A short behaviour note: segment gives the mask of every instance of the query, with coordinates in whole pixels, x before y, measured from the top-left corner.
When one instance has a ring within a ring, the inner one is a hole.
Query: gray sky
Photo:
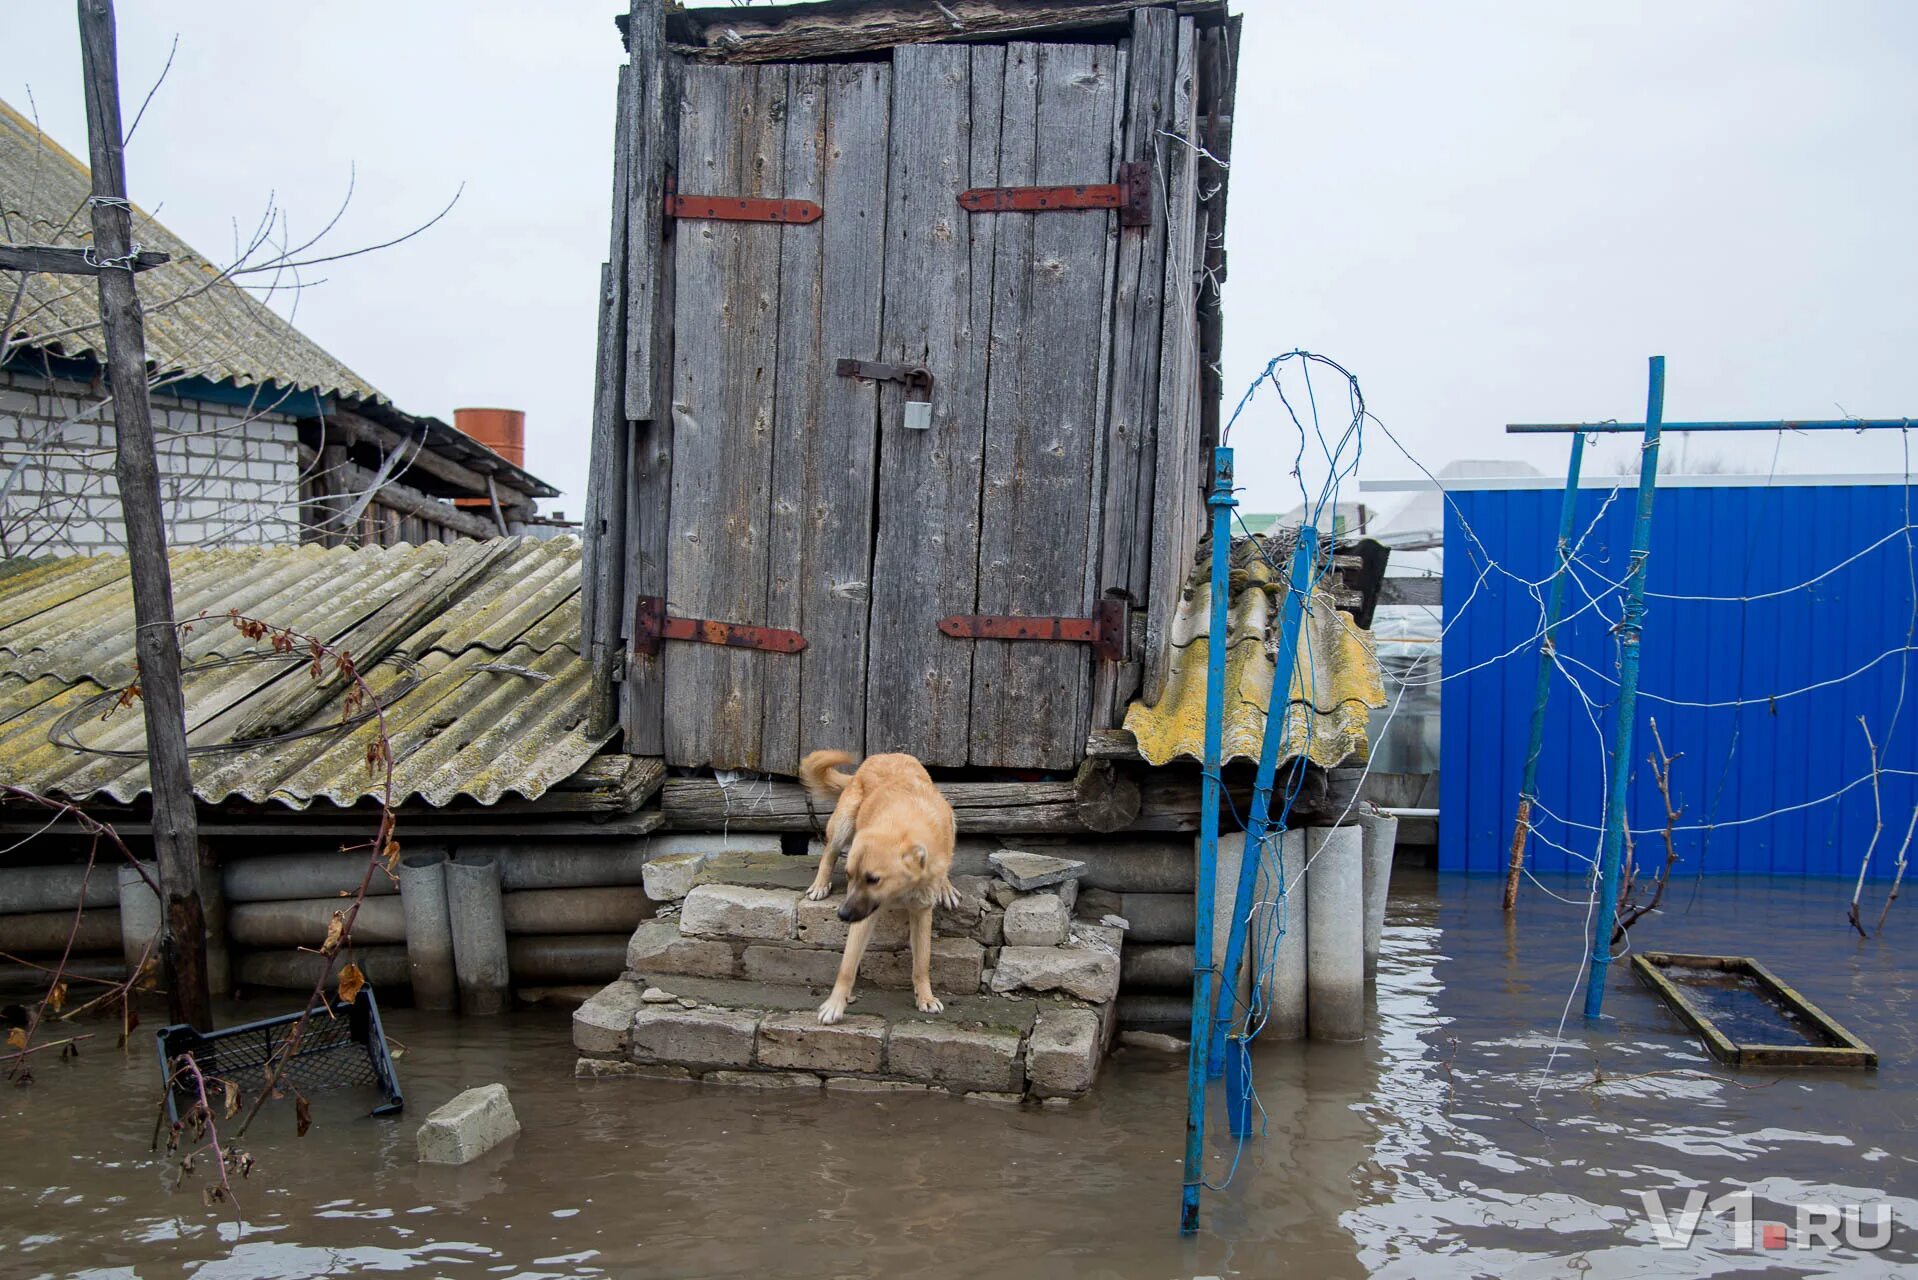
[[[1646,355],[1670,358],[1667,417],[1917,416],[1918,7],[1898,0],[1800,3],[1302,3],[1238,0],[1246,16],[1229,239],[1227,382],[1231,401],[1270,355],[1299,346],[1332,356],[1359,375],[1371,407],[1429,467],[1460,457],[1520,457],[1558,471],[1565,441],[1510,441],[1505,421],[1642,417]],[[598,266],[606,254],[612,102],[620,49],[608,0],[530,6],[485,0],[331,0],[323,5],[120,0],[122,84],[131,109],[158,73],[176,32],[180,51],[129,152],[132,195],[201,251],[218,256],[273,198],[292,212],[295,234],[328,218],[357,166],[357,196],[334,245],[379,241],[430,216],[464,183],[458,208],[422,238],[371,257],[328,266],[293,315],[306,332],[408,410],[448,417],[459,404],[508,405],[528,410],[528,467],[567,491],[554,505],[577,516],[584,500]],[[72,6],[14,2],[0,21],[0,96],[37,115],[55,139],[84,155],[84,113]],[[1263,398],[1234,433],[1251,508],[1288,506],[1296,432]],[[1789,437],[1777,452],[1785,471],[1901,470],[1897,438]],[[1699,440],[1690,453],[1768,470],[1775,440]],[[1415,467],[1379,435],[1366,439],[1365,478],[1410,476]],[[1627,449],[1614,440],[1589,465],[1608,471]]]

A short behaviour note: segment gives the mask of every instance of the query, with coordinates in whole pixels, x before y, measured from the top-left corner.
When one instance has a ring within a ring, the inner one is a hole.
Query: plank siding
[[[781,247],[780,319],[772,500],[772,562],[767,623],[801,631],[809,643],[803,654],[766,662],[762,769],[791,775],[805,752],[826,746],[863,752],[879,391],[876,383],[836,375],[837,358],[875,359],[880,347],[891,69],[883,63],[794,68],[786,135],[785,194],[819,203],[828,212],[818,225],[785,227]]]
[[[628,148],[629,233],[626,342],[625,417],[638,422],[666,418],[658,394],[669,347],[659,332],[671,312],[661,293],[668,281],[660,260],[665,237],[664,205],[667,177],[673,170],[677,139],[678,60],[666,53],[664,0],[633,0],[628,23],[628,48],[631,66],[629,111],[619,137]]]
[[[981,521],[978,612],[1031,616],[1089,613],[1086,552],[1103,431],[1099,379],[1107,321],[1107,241],[1117,216],[1107,211],[980,215],[997,222]],[[1109,180],[1113,176],[1112,133],[1118,86],[1116,49],[1110,46],[1013,44],[1007,54],[998,182],[1005,185],[1061,185]],[[1087,728],[1091,653],[1084,645],[974,641],[970,762],[1001,767],[1070,768],[1081,756]]]
[[[1112,317],[1111,385],[1099,556],[1100,586],[1127,590],[1137,606],[1149,610],[1158,604],[1151,597],[1151,541],[1162,337],[1168,195],[1164,189],[1168,141],[1159,134],[1169,124],[1177,42],[1177,19],[1169,9],[1146,9],[1134,14],[1129,53],[1121,159],[1149,163],[1153,166],[1155,214],[1150,226],[1120,228]],[[1098,663],[1094,673],[1092,718],[1094,728],[1112,728],[1122,722],[1125,706],[1141,680],[1144,654],[1135,652],[1125,665]]]
[[[999,118],[1007,52],[995,46],[913,45],[895,50],[887,199],[884,336],[881,360],[928,365],[936,379],[931,430],[913,431],[902,427],[904,389],[890,383],[881,390],[880,460],[868,670],[867,751],[905,750],[934,765],[964,765],[969,757],[972,648],[937,632],[938,618],[975,611],[980,497],[995,219],[970,217],[957,203],[958,194],[973,186],[998,185]]]
[[[672,509],[668,518],[668,600],[675,615],[758,624],[766,617],[771,556],[771,474],[778,339],[781,226],[770,224],[690,220],[676,227]],[[679,169],[682,190],[773,199],[784,196],[785,122],[791,69],[770,65],[747,68],[689,66],[684,72]],[[672,643],[665,663],[666,755],[673,763],[759,769],[766,664],[789,656],[695,643]]]
[[[1168,635],[1178,598],[1197,546],[1203,500],[1200,489],[1206,473],[1198,438],[1198,375],[1195,272],[1203,229],[1196,202],[1196,151],[1170,139],[1165,150],[1167,238],[1155,479],[1153,502],[1151,566],[1144,698],[1151,704],[1163,694],[1169,656]],[[1184,139],[1197,139],[1197,33],[1192,18],[1179,19],[1168,131]]]

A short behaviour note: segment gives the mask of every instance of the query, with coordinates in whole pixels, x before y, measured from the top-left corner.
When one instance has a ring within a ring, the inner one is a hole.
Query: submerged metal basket
[[[386,1099],[370,1113],[382,1117],[401,1113],[404,1103],[371,987],[364,987],[353,1003],[330,1002],[314,1009],[301,1036],[300,1045],[280,1078],[283,1084],[304,1093],[326,1089],[369,1085],[378,1088]],[[205,1077],[233,1079],[243,1090],[263,1084],[265,1071],[302,1015],[297,1012],[206,1033],[183,1023],[164,1027],[156,1032],[163,1086],[173,1077],[172,1062],[179,1054],[191,1052]],[[167,1114],[172,1123],[198,1099],[194,1088],[176,1083],[167,1092]]]

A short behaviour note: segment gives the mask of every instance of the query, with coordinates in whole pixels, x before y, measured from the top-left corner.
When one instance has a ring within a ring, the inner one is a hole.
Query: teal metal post
[[[1310,594],[1320,531],[1313,525],[1300,526],[1282,616],[1276,667],[1242,856],[1208,1053],[1208,1075],[1215,1080],[1226,1072],[1226,1035],[1235,1013],[1233,1006],[1238,972],[1243,961],[1258,870],[1269,824],[1270,804],[1279,756],[1287,740],[1291,675],[1296,662],[1305,601]],[[1283,832],[1288,809],[1282,804],[1278,826]]]
[[[1201,834],[1195,889],[1195,942],[1187,1090],[1187,1113],[1180,1229],[1182,1234],[1197,1233],[1203,1175],[1207,1042],[1212,1013],[1213,976],[1212,941],[1221,784],[1226,663],[1229,635],[1230,518],[1237,503],[1232,491],[1234,457],[1229,447],[1213,449],[1211,481],[1207,499],[1211,529],[1210,603]]]
[[[1556,632],[1562,615],[1585,438],[1581,433],[1573,438],[1557,544],[1557,572],[1553,579],[1541,643],[1528,747],[1523,771],[1503,902],[1504,911],[1514,911],[1530,824],[1529,820],[1536,793],[1538,768],[1551,683]]]
[[[1591,1020],[1601,1017],[1618,901],[1631,768],[1635,707],[1638,685],[1646,573],[1658,461],[1665,378],[1665,358],[1656,355],[1650,359],[1648,402],[1625,604],[1619,625],[1620,667],[1616,724],[1610,758],[1609,794],[1606,805],[1601,858],[1600,902],[1592,943],[1584,1016]]]

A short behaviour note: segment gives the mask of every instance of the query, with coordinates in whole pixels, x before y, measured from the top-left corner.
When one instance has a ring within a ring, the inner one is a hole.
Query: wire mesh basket
[[[352,1003],[323,1002],[312,1011],[292,1059],[280,1077],[281,1086],[306,1093],[335,1088],[372,1086],[385,1097],[370,1113],[378,1117],[399,1114],[405,1105],[372,989],[365,986]],[[233,1080],[244,1091],[262,1085],[267,1067],[291,1035],[302,1014],[294,1013],[205,1033],[183,1023],[164,1027],[155,1032],[163,1082],[172,1081],[166,1101],[169,1120],[173,1122],[198,1099],[192,1080],[175,1080],[174,1060],[190,1051],[204,1077]]]

